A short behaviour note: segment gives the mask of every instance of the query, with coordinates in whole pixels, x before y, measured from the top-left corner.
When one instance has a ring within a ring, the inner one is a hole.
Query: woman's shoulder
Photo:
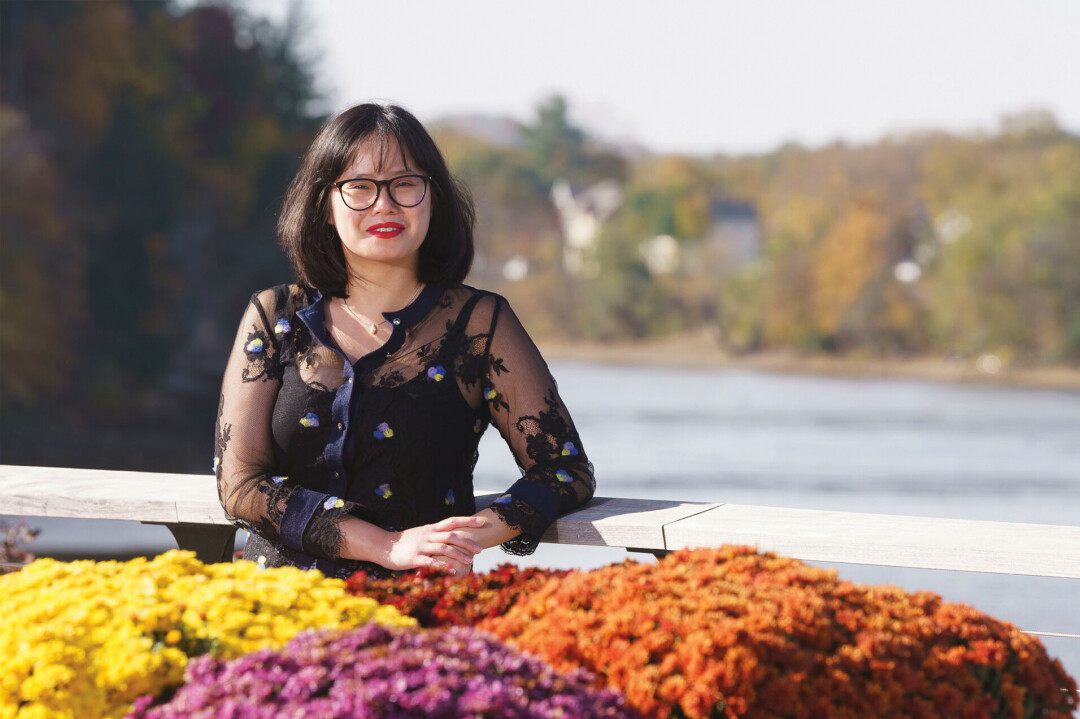
[[[465,284],[461,284],[445,290],[441,303],[445,307],[452,310],[456,309],[459,319],[471,327],[484,324],[489,325],[501,311],[509,306],[508,300],[500,294]]]
[[[250,302],[260,307],[266,315],[278,317],[290,315],[310,304],[312,300],[312,293],[298,284],[283,284],[256,291],[251,295]]]

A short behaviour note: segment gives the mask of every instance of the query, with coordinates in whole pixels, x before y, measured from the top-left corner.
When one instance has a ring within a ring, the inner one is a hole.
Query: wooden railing
[[[1080,578],[1080,527],[870,514],[713,503],[596,497],[581,509],[559,519],[545,535],[542,541],[563,544],[616,547],[659,554],[681,548],[744,544],[804,560],[1052,577]],[[33,517],[130,520],[167,525],[181,548],[194,550],[203,561],[225,561],[231,558],[235,529],[228,522],[218,500],[214,479],[209,475],[193,475],[0,465],[0,514]],[[477,492],[478,505],[487,506],[497,493]]]

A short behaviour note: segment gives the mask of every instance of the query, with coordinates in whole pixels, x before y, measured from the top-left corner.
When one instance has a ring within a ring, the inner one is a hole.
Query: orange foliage
[[[886,227],[886,220],[875,206],[865,201],[857,201],[849,204],[815,249],[811,271],[815,320],[819,330],[828,335],[836,334],[845,317],[862,295],[866,284],[880,272],[883,260],[881,246]]]
[[[944,602],[932,593],[911,594],[894,587],[859,586],[837,580],[835,573],[743,547],[727,547],[717,550],[678,551],[654,565],[626,563],[551,581],[517,602],[506,615],[485,620],[479,626],[563,669],[585,667],[625,694],[631,705],[650,717],[777,719],[860,719],[914,717],[933,719],[1010,717],[1066,719],[1077,705],[1076,684],[1036,639],[968,607]]]

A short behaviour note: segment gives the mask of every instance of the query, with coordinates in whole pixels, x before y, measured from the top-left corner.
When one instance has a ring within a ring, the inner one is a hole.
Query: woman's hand
[[[468,572],[474,557],[484,548],[465,533],[456,530],[484,528],[488,523],[485,518],[476,516],[454,516],[436,523],[417,527],[400,532],[388,532],[388,543],[384,551],[385,556],[376,562],[391,570],[403,570],[421,567],[442,566],[455,575],[461,575]]]

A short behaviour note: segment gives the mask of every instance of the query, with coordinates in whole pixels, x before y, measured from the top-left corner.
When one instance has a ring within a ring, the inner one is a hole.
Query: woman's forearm
[[[373,524],[352,516],[348,516],[339,522],[338,526],[342,536],[340,547],[340,554],[342,559],[371,562],[384,566],[386,562],[393,539],[392,533]]]
[[[466,535],[485,549],[502,544],[520,535],[520,530],[514,529],[507,525],[496,512],[489,508],[477,512],[474,516],[483,518],[485,521],[483,527],[473,528],[466,528],[458,531]]]

